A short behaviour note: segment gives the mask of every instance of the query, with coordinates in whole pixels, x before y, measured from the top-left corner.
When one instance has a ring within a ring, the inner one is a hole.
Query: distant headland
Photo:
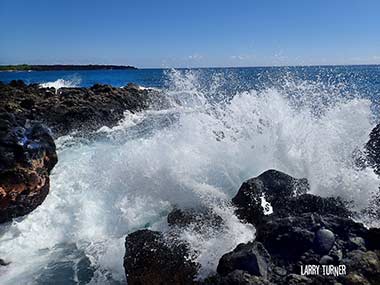
[[[138,69],[132,66],[114,65],[99,65],[95,64],[85,65],[32,65],[23,64],[19,65],[0,65],[0,71],[53,71],[76,70],[121,70]]]

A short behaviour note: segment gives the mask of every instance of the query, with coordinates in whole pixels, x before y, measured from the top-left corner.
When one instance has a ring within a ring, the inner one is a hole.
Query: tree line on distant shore
[[[136,69],[138,68],[132,66],[114,65],[91,65],[93,64],[87,65],[33,65],[22,64],[18,65],[0,65],[0,71],[50,71],[73,70],[119,70]]]

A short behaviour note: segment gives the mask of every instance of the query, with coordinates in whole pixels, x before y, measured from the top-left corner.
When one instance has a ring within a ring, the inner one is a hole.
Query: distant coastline
[[[19,65],[0,65],[0,71],[54,71],[77,70],[131,70],[136,70],[137,68],[133,66],[113,65],[91,65],[93,64],[87,65],[32,65],[23,64]]]

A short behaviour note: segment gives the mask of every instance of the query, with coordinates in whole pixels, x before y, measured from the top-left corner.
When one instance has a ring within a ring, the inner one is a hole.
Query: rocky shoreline
[[[0,82],[0,113],[12,113],[22,123],[29,121],[37,121],[44,124],[51,129],[52,133],[55,138],[76,131],[83,133],[88,133],[104,126],[113,127],[123,116],[125,111],[137,112],[147,108],[152,104],[152,95],[150,90],[140,88],[136,85],[130,84],[122,88],[118,88],[107,85],[96,84],[89,88],[61,88],[56,91],[54,87],[48,88],[42,88],[37,84],[26,85],[23,81],[12,81],[8,84],[4,84]]]
[[[152,103],[152,92],[133,84],[127,86],[123,88],[117,88],[107,85],[96,84],[90,88],[44,88],[37,84],[26,85],[22,80],[14,80],[8,84],[0,83],[0,223],[10,221],[14,218],[28,214],[44,201],[49,191],[49,175],[58,160],[54,138],[69,134],[75,131],[83,135],[88,134],[102,126],[114,126],[123,116],[125,111],[136,112],[148,108]]]
[[[230,203],[239,219],[256,227],[256,236],[254,240],[239,245],[232,251],[226,251],[219,261],[216,274],[203,280],[197,280],[200,265],[196,261],[196,253],[190,251],[189,246],[177,234],[186,229],[201,231],[206,227],[222,232],[225,228],[223,218],[209,209],[175,209],[167,216],[168,232],[158,232],[143,228],[126,236],[124,266],[128,284],[327,284],[380,284],[380,228],[367,228],[362,224],[356,222],[347,202],[337,197],[320,197],[309,193],[309,184],[306,178],[295,178],[276,170],[268,170],[260,175],[244,182]],[[42,88],[37,84],[26,85],[23,81],[13,81],[8,84],[0,83],[0,223],[9,222],[13,219],[28,214],[40,205],[49,193],[49,176],[58,160],[54,139],[76,131],[83,135],[89,134],[102,126],[114,126],[123,116],[125,111],[136,112],[149,108],[156,100],[158,94],[131,84],[122,88],[97,84],[89,88]],[[358,167],[372,166],[378,175],[380,162],[380,129],[378,125],[372,132],[362,154]],[[0,266],[6,266],[7,262],[0,259]]]

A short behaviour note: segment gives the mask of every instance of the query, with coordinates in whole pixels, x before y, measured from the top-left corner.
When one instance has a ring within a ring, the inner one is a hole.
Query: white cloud
[[[203,59],[203,56],[199,54],[195,53],[196,54],[190,55],[189,54],[188,59],[191,60],[199,60]]]
[[[256,57],[252,54],[248,54],[246,55],[231,55],[230,58],[231,60],[235,60],[244,61],[253,59]]]

